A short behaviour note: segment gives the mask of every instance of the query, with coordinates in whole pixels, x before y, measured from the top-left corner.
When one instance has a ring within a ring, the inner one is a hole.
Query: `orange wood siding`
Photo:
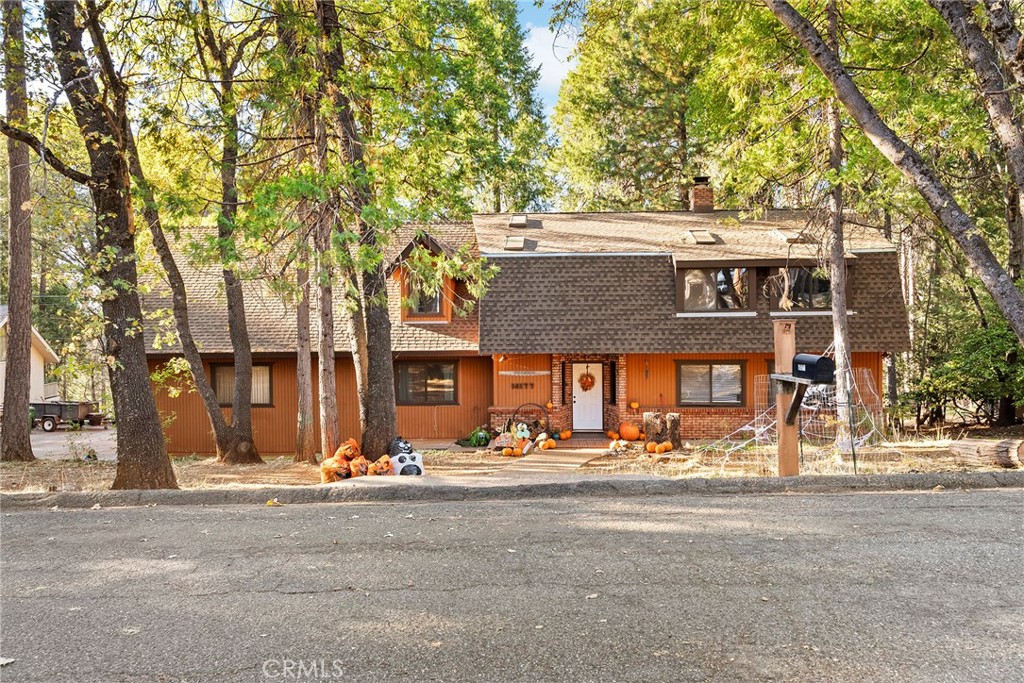
[[[768,373],[768,363],[775,358],[773,354],[708,353],[671,355],[653,354],[632,354],[627,356],[627,402],[636,401],[648,409],[677,407],[676,360],[696,360],[717,361],[746,360],[745,387],[745,406],[753,408],[754,404],[755,378]],[[882,357],[880,353],[864,352],[850,355],[853,368],[866,368],[870,370],[876,385],[875,391],[880,392]]]
[[[544,406],[551,398],[551,356],[546,354],[538,355],[507,355],[502,362],[499,355],[493,359],[494,406],[505,407],[516,407],[525,403],[536,403]],[[526,375],[502,374],[516,372],[542,372],[547,374]]]
[[[415,439],[452,439],[465,437],[475,427],[487,423],[492,386],[492,370],[490,357],[458,357],[458,404],[446,406],[398,406],[398,432],[415,443]],[[294,452],[296,429],[296,364],[294,358],[277,358],[272,360],[258,359],[272,364],[273,407],[253,408],[254,437],[258,448],[263,455],[290,454]],[[211,427],[203,404],[197,393],[185,391],[173,399],[164,388],[155,392],[158,407],[164,419],[168,450],[173,454],[213,454],[215,450]],[[359,437],[358,408],[356,397],[354,366],[349,358],[337,360],[339,419],[342,437]],[[314,419],[316,432],[319,439],[319,411],[316,401],[318,382],[314,363]],[[150,371],[160,365],[160,361],[150,361]],[[224,413],[230,420],[231,408],[224,408]],[[208,377],[210,372],[209,363],[205,363]]]

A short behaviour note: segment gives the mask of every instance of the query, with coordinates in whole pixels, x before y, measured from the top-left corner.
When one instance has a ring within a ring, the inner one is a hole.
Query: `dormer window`
[[[413,310],[416,315],[440,315],[442,311],[441,308],[441,293],[437,292],[432,295],[421,292],[417,298],[418,302]]]
[[[780,268],[778,283],[775,290],[779,293],[778,300],[778,308],[785,310],[826,310],[831,308],[832,302],[830,281],[825,273],[819,269],[795,268]],[[780,295],[784,292],[785,296]]]
[[[746,310],[750,308],[749,289],[749,274],[747,268],[735,267],[725,268],[698,268],[680,269],[677,286],[678,308],[683,312],[696,312]]]
[[[452,279],[445,277],[440,289],[434,292],[421,291],[414,296],[411,287],[410,276],[402,269],[401,274],[401,292],[402,300],[401,317],[403,321],[414,323],[445,323],[451,321],[452,313],[452,304],[455,293],[455,284]]]

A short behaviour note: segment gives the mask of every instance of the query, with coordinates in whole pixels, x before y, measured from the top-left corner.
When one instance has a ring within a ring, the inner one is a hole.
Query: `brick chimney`
[[[714,192],[707,176],[695,176],[694,183],[690,190],[690,203],[691,211],[695,213],[705,213],[714,211]]]

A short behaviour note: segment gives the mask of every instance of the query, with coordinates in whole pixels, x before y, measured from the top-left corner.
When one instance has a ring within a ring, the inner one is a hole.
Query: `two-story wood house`
[[[460,439],[481,423],[498,427],[517,410],[533,419],[539,411],[524,404],[544,406],[555,425],[581,431],[606,431],[649,410],[680,412],[685,438],[719,438],[754,419],[756,389],[767,392],[764,380],[772,370],[772,320],[780,316],[796,318],[799,351],[824,352],[832,341],[830,283],[823,277],[821,236],[806,211],[771,211],[751,219],[736,211],[714,210],[709,186],[695,187],[692,212],[494,214],[474,216],[473,221],[426,226],[425,247],[446,252],[467,245],[500,269],[483,298],[467,317],[455,315],[451,301],[469,295],[458,281],[449,282],[442,297],[420,297],[415,308],[403,305],[402,253],[423,227],[406,229],[393,243],[394,274],[390,290],[399,432],[412,440]],[[907,315],[901,292],[895,248],[875,228],[846,223],[847,298],[853,367],[865,369],[879,395],[884,355],[908,348]],[[257,283],[249,283],[246,302],[255,361],[253,388],[255,436],[263,454],[290,453],[295,445],[295,312]],[[229,404],[233,374],[225,308],[219,292],[219,272],[184,269],[191,295],[193,327],[216,391]],[[174,398],[158,390],[158,405],[169,416],[169,449],[175,453],[208,453],[214,451],[207,418],[198,396],[186,392]],[[358,435],[354,373],[343,323],[336,332],[339,407],[342,435]],[[155,368],[178,350],[150,347],[151,366]],[[160,306],[160,297],[149,296],[146,307]]]

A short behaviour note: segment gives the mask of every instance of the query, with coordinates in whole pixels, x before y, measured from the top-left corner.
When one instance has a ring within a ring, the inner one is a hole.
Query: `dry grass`
[[[777,453],[773,448],[747,449],[729,454],[713,451],[696,451],[692,449],[660,455],[649,454],[637,448],[620,455],[606,455],[584,465],[582,472],[604,474],[648,474],[673,478],[684,477],[725,477],[774,476]],[[1003,469],[962,457],[948,450],[949,441],[921,439],[913,442],[885,443],[857,450],[857,474],[887,474],[937,472],[997,471]],[[802,455],[801,474],[854,474],[853,458],[845,454],[841,459],[834,449],[805,447]]]
[[[294,463],[290,457],[267,457],[263,465],[220,465],[211,457],[175,457],[173,463],[179,486],[184,489],[227,488],[250,488],[264,486],[312,485],[320,483],[319,466]],[[116,463],[106,461],[90,462],[79,460],[39,460],[29,463],[0,463],[0,492],[96,491],[109,489],[115,476]],[[427,473],[450,475],[488,474],[507,464],[510,460],[486,451],[459,452],[437,451],[425,451],[423,454]]]

